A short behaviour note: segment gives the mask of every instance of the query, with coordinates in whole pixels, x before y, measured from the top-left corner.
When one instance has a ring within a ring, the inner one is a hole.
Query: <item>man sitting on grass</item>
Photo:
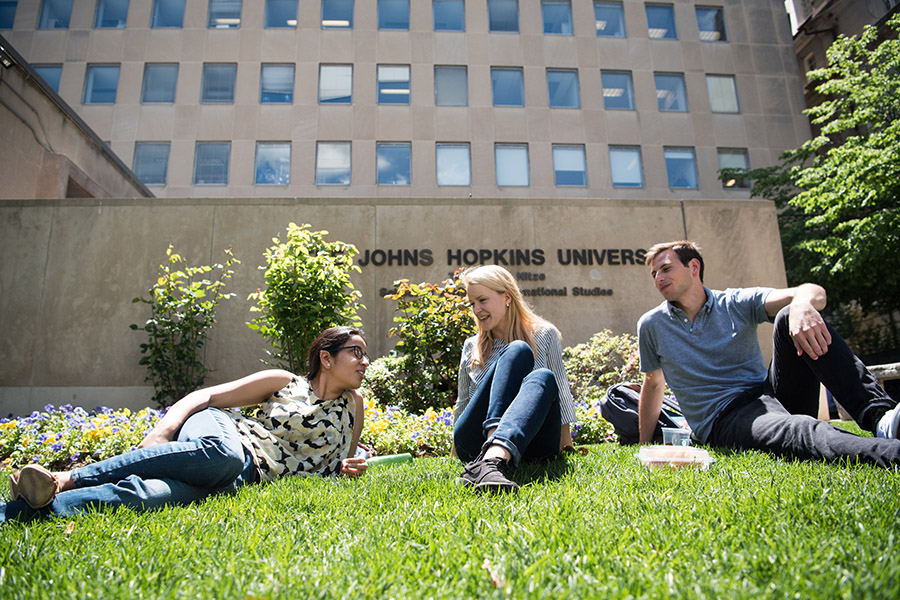
[[[898,437],[900,410],[839,335],[825,323],[819,312],[826,304],[825,290],[814,283],[783,289],[757,287],[716,291],[703,286],[704,263],[699,248],[694,242],[682,241],[653,245],[646,257],[654,282],[665,301],[642,316],[638,323],[640,368],[644,375],[639,407],[640,443],[651,442],[661,406],[667,380],[698,442],[719,446],[757,449],[788,457],[832,461],[844,458],[886,466],[900,463],[900,441]],[[875,438],[857,436],[816,419],[820,381],[863,429],[874,432]],[[774,357],[767,373],[758,343],[757,324],[774,319]]]

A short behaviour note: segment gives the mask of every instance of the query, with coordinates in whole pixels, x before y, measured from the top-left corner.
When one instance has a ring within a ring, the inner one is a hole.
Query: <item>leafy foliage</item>
[[[593,335],[588,342],[565,348],[563,352],[563,358],[571,389],[576,401],[587,402],[604,394],[609,386],[626,381],[640,381],[638,345],[636,336],[626,333],[617,336],[609,330],[604,330]]]
[[[257,302],[250,310],[260,314],[246,325],[259,332],[273,348],[266,351],[270,358],[265,363],[299,373],[304,371],[307,350],[320,332],[330,327],[347,325],[356,326],[362,325],[357,310],[366,308],[357,301],[362,294],[355,289],[350,279],[351,271],[361,271],[353,262],[353,258],[358,252],[355,246],[339,241],[329,242],[325,240],[326,231],[312,231],[309,224],[297,225],[291,222],[287,228],[286,240],[282,243],[279,238],[273,238],[274,245],[265,251],[266,265],[260,267],[265,273],[265,287],[248,296]]]
[[[149,340],[140,346],[142,355],[139,364],[147,366],[148,374],[144,381],[152,382],[155,392],[152,399],[161,406],[166,406],[203,385],[208,369],[203,362],[202,351],[209,332],[215,322],[215,310],[220,300],[234,296],[222,292],[226,281],[233,273],[231,266],[241,262],[234,257],[230,248],[225,250],[226,259],[223,265],[178,268],[184,259],[174,252],[171,244],[166,251],[167,262],[159,266],[159,277],[149,292],[149,298],[137,297],[132,302],[143,302],[151,306],[151,317],[142,327],[132,323],[131,329],[148,332]],[[219,277],[213,281],[208,275],[219,270]]]
[[[411,284],[406,279],[396,282],[396,292],[385,296],[398,302],[395,324],[389,331],[389,336],[399,338],[393,355],[375,361],[367,374],[367,388],[381,405],[398,405],[407,411],[421,414],[429,408],[439,411],[455,403],[458,369],[464,340],[477,331],[467,299],[465,289],[457,271],[455,275],[439,284],[425,283]]]

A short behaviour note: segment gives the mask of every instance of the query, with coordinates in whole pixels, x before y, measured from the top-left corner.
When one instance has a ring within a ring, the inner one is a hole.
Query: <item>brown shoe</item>
[[[10,491],[13,499],[23,499],[30,506],[35,509],[39,509],[51,503],[58,491],[58,486],[55,476],[40,465],[28,464],[18,474],[10,475]]]

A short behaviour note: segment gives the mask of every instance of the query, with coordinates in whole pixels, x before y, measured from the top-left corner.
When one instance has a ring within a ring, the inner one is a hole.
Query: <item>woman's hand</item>
[[[363,475],[366,471],[368,466],[364,457],[353,457],[342,460],[341,471],[341,475],[348,477],[355,477]]]

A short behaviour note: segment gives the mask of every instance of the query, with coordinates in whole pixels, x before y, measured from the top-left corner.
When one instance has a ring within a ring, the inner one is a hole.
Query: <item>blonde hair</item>
[[[484,265],[466,271],[460,276],[467,289],[472,284],[482,285],[500,294],[509,293],[510,300],[507,310],[507,326],[503,336],[507,343],[516,340],[524,341],[531,347],[533,352],[537,355],[534,339],[534,331],[540,326],[553,326],[533,311],[524,300],[521,292],[512,275],[504,268],[494,265]],[[484,330],[481,323],[475,316],[473,311],[473,318],[478,328],[478,333],[472,360],[472,366],[483,367],[492,350],[493,342],[490,330]]]

